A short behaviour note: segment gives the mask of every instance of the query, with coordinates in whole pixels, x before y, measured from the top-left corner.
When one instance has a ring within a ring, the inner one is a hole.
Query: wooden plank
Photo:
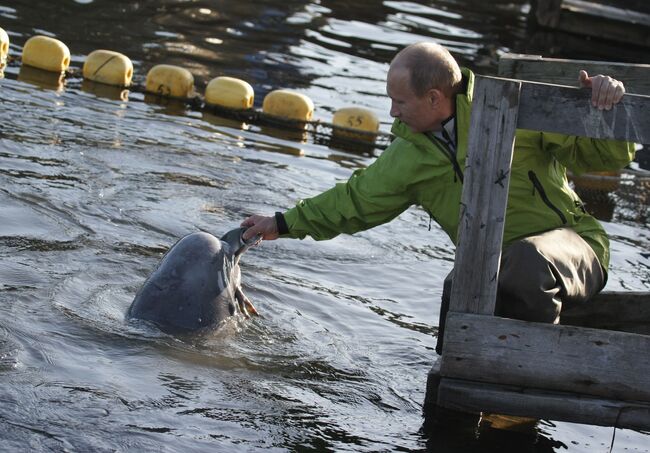
[[[462,313],[448,313],[444,342],[445,347],[441,365],[441,376],[492,383],[578,393],[614,399],[650,401],[650,336],[603,330],[527,322],[517,320]]]
[[[589,15],[599,18],[621,22],[624,24],[638,24],[646,27],[650,26],[650,15],[645,13],[626,8],[622,8],[607,4],[593,1],[575,0],[562,0],[562,7],[574,13]]]
[[[598,2],[586,2],[579,0],[536,0],[533,4],[531,14],[540,26],[580,35],[591,36],[605,41],[612,40],[637,46],[650,46],[650,28],[647,24],[650,20],[650,15],[643,11],[636,11],[625,8],[618,8]]]
[[[620,43],[626,43],[636,46],[641,46],[646,47],[650,46],[650,28],[642,24],[626,23],[599,18],[591,18],[583,14],[565,10],[560,16],[558,24],[554,29],[585,36],[591,36],[597,39],[605,41],[616,41]]]
[[[650,143],[650,96],[628,94],[609,111],[602,111],[592,106],[590,101],[591,95],[590,90],[531,82],[522,82],[517,128],[552,132],[596,138],[608,138],[639,143]]]
[[[648,62],[648,47],[625,45],[613,40],[597,40],[585,39],[585,35],[572,34],[568,32],[551,29],[544,29],[540,28],[535,30],[529,38],[528,48],[537,50],[543,48],[546,56],[551,57],[555,56],[562,57],[574,55],[584,59],[609,61],[615,55],[617,61],[633,63]],[[569,85],[573,85],[572,81]]]
[[[625,9],[629,9],[650,14],[650,3],[646,0],[594,0],[600,3],[605,3],[612,6],[619,8]]]
[[[599,294],[587,303],[569,307],[563,307],[560,324],[605,329],[650,335],[650,292],[617,291],[619,292],[604,292]]]
[[[461,202],[459,231],[455,260],[455,276],[452,287],[450,306],[450,311],[457,311],[490,314],[494,313],[498,273],[511,165],[521,82],[476,76],[468,144],[468,149]]]
[[[641,94],[650,95],[650,64],[634,64],[614,62],[604,62],[584,60],[577,60],[546,58],[536,55],[514,54],[508,53],[500,57],[498,71],[499,76],[509,78],[571,86],[578,86],[578,74],[581,69],[585,69],[590,75],[605,74],[624,82],[627,94]]]
[[[474,413],[480,411],[571,422],[632,429],[650,430],[650,404],[639,402],[596,398],[564,392],[553,392],[535,389],[489,384],[444,378],[440,382],[438,397],[438,405],[449,409]]]
[[[596,304],[620,304],[620,308],[624,308],[625,305],[630,304],[641,306],[647,306],[650,310],[650,291],[602,291],[592,298],[591,301]]]

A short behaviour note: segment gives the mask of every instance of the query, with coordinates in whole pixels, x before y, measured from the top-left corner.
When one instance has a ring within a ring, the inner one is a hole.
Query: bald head
[[[462,76],[459,66],[449,51],[439,44],[428,42],[420,42],[409,46],[401,50],[392,60],[389,71],[408,71],[411,90],[418,96],[423,96],[431,89],[441,90],[446,96],[451,97],[457,92],[461,84]]]

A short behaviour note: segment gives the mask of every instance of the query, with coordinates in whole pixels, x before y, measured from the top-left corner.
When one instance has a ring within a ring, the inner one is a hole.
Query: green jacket
[[[471,71],[464,69],[463,73],[467,81],[467,93],[457,95],[456,104],[457,151],[456,159],[444,144],[422,133],[414,133],[399,120],[395,120],[392,130],[397,139],[367,168],[356,170],[347,182],[341,183],[319,195],[299,202],[295,207],[283,213],[289,232],[282,237],[303,238],[308,235],[317,240],[331,239],[341,233],[351,234],[390,221],[412,205],[419,205],[436,221],[456,245],[462,184],[462,171],[465,167],[474,77]],[[592,246],[604,269],[609,267],[609,242],[605,231],[597,220],[585,212],[582,201],[569,186],[566,175],[567,168],[577,174],[587,171],[599,171],[620,169],[634,158],[634,146],[628,143],[522,130],[517,130],[511,175],[504,235],[504,247],[518,239],[559,227],[571,227]]]

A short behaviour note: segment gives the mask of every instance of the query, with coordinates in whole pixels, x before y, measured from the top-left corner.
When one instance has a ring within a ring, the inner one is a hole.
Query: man
[[[315,197],[301,201],[293,208],[270,217],[254,215],[244,220],[245,239],[260,234],[266,241],[280,237],[328,239],[342,233],[351,234],[390,221],[414,203],[423,207],[456,244],[459,212],[467,145],[474,77],[471,71],[460,68],[448,51],[438,44],[419,43],[407,47],[398,53],[391,63],[387,79],[387,92],[392,101],[390,113],[395,119],[392,130],[396,138],[375,162],[365,169],[355,171],[350,179]],[[606,281],[606,271],[609,261],[609,242],[603,227],[584,210],[582,203],[569,186],[566,177],[566,168],[577,173],[621,168],[633,159],[634,147],[627,143],[517,130],[512,167],[496,311],[497,315],[532,321],[558,323],[562,304],[583,303],[601,290]],[[580,85],[592,88],[592,104],[599,109],[608,109],[622,98],[624,91],[623,83],[602,75],[591,77],[584,71],[579,72]],[[449,300],[452,272],[445,282],[440,322],[442,332]],[[440,331],[436,350],[441,353],[443,335]]]

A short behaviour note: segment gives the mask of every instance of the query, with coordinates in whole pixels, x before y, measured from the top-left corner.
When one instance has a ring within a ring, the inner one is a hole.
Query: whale
[[[237,228],[226,233],[220,239],[207,232],[195,232],[182,237],[167,251],[151,274],[136,294],[127,312],[127,319],[143,320],[153,324],[167,334],[189,334],[216,330],[222,322],[231,316],[242,315],[247,318],[259,313],[241,290],[241,273],[239,261],[242,254],[260,241],[259,237],[244,242],[242,235],[246,228]]]

